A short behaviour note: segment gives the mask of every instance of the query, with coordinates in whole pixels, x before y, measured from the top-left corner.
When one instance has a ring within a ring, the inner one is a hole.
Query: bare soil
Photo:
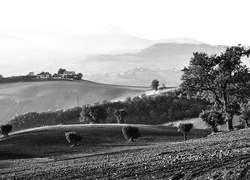
[[[96,132],[97,136],[92,135],[91,141],[84,141],[77,147],[71,147],[58,138],[59,143],[54,147],[49,143],[47,148],[45,142],[35,143],[38,137],[45,137],[46,132],[55,139],[58,135],[57,133],[62,130],[71,130],[76,127],[72,126],[55,129],[56,127],[40,130],[36,130],[14,134],[8,138],[0,141],[0,157],[2,157],[3,150],[12,147],[18,146],[20,150],[24,148],[25,141],[13,141],[28,134],[27,140],[34,132],[32,145],[25,144],[29,148],[40,144],[40,151],[38,154],[34,153],[35,149],[29,152],[34,154],[32,158],[16,159],[13,155],[0,161],[1,178],[6,179],[10,178],[17,179],[198,179],[202,180],[207,179],[249,179],[250,171],[250,129],[240,130],[209,135],[208,131],[195,130],[187,137],[192,138],[186,142],[182,141],[182,134],[178,133],[175,128],[159,126],[138,126],[142,131],[142,138],[133,143],[128,143],[119,135],[121,127],[117,126],[100,126]],[[85,135],[98,128],[97,126],[87,127],[92,130],[88,131],[82,127],[79,127]],[[106,139],[109,133],[111,139]],[[98,138],[101,141],[93,141]],[[104,138],[107,141],[103,142]]]

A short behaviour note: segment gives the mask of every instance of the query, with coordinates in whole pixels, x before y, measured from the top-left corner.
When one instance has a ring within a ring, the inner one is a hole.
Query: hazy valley
[[[25,31],[10,31],[0,30],[0,46],[1,50],[0,55],[1,74],[4,76],[25,75],[31,72],[38,73],[44,71],[55,72],[60,68],[65,68],[84,73],[84,79],[113,84],[130,85],[146,85],[146,80],[151,76],[150,80],[155,77],[161,79],[161,83],[179,85],[181,72],[179,70],[186,66],[193,53],[197,51],[212,53],[219,53],[225,48],[221,46],[211,46],[195,40],[183,38],[172,38],[157,40],[149,40],[138,38],[132,35],[125,33],[117,27],[108,26],[103,28],[100,32],[96,34],[84,35],[71,32],[65,32],[33,31],[29,32]],[[139,75],[130,81],[126,79],[131,79],[130,74],[126,75],[127,71],[132,71],[136,68],[149,68],[151,71],[150,75],[146,72]],[[117,74],[122,74],[124,77],[118,77]],[[170,82],[169,74],[173,75]],[[174,69],[178,75],[174,75],[173,71]]]

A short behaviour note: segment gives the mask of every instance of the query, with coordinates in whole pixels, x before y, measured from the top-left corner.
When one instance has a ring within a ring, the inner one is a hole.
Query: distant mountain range
[[[85,78],[101,82],[114,83],[130,85],[145,85],[146,81],[150,81],[154,78],[159,78],[168,83],[170,78],[164,78],[170,73],[163,74],[169,69],[175,68],[179,69],[188,64],[193,52],[200,51],[210,53],[219,53],[226,47],[220,46],[211,46],[199,41],[186,38],[170,38],[159,40],[148,40],[135,37],[124,32],[117,27],[113,26],[107,26],[99,30],[94,34],[88,35],[84,35],[71,32],[61,32],[31,31],[33,32],[0,30],[0,74],[5,76],[20,75],[25,75],[32,71],[36,73],[43,71],[56,72],[60,68],[82,72]],[[148,74],[142,73],[133,79],[129,80],[130,76],[126,76],[124,73],[135,68],[141,68],[160,69],[153,74]],[[180,76],[177,81],[174,77],[170,83],[178,84]],[[104,74],[108,74],[114,77],[105,78]],[[122,78],[116,76],[118,73],[123,74]],[[97,74],[102,75],[98,80]]]

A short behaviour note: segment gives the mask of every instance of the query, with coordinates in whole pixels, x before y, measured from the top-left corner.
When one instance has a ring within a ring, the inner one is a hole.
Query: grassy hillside
[[[0,115],[0,124],[5,123],[16,114],[20,114],[28,112],[39,112],[46,111],[50,109],[64,109],[71,108],[77,106],[81,106],[84,104],[99,102],[103,100],[108,100],[119,99],[119,97],[131,96],[132,97],[143,93],[148,88],[142,88],[119,86],[108,85],[85,81],[40,81],[36,82],[28,82],[6,83],[0,84],[0,108]]]
[[[250,159],[249,155],[250,151],[249,141],[250,135],[250,129],[241,130],[221,133],[197,139],[192,139],[185,142],[180,142],[181,136],[174,128],[169,128],[158,126],[139,126],[143,135],[141,139],[134,143],[127,143],[122,137],[119,126],[92,125],[75,127],[73,126],[53,127],[33,130],[13,134],[8,138],[0,140],[0,152],[2,153],[0,157],[4,157],[2,152],[17,153],[25,153],[37,158],[18,159],[8,159],[8,154],[0,162],[1,172],[0,179],[12,178],[27,179],[134,179],[180,179],[184,180],[195,179],[199,180],[210,179],[222,179],[226,180],[233,179],[249,179],[250,171]],[[73,129],[83,135],[83,139],[80,146],[71,149],[64,138],[64,132]],[[204,130],[190,133],[195,137],[203,136],[207,134]]]
[[[0,140],[0,159],[26,158],[29,157],[43,157],[58,156],[63,154],[66,155],[73,152],[78,154],[79,152],[83,155],[108,152],[125,149],[131,146],[145,146],[163,141],[173,142],[171,141],[179,141],[183,139],[182,135],[176,128],[163,126],[139,125],[132,125],[139,127],[142,135],[139,142],[131,145],[126,143],[121,130],[124,125],[112,124],[89,124],[85,125],[79,124],[77,125],[68,125],[50,126],[19,131],[13,133],[7,138],[2,137]],[[69,148],[69,145],[65,138],[64,132],[75,131],[83,137],[79,147],[73,148]],[[195,130],[188,138],[193,138],[206,135],[209,131],[199,130]]]

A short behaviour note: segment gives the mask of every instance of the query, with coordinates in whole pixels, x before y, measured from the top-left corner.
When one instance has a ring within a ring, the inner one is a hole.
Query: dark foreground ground
[[[100,141],[94,142],[83,140],[79,146],[70,148],[64,138],[48,142],[47,147],[45,142],[40,139],[39,143],[34,143],[41,138],[45,138],[46,134],[56,139],[63,131],[72,129],[72,127],[42,130],[36,132],[32,131],[18,134],[14,134],[8,139],[0,140],[0,155],[2,159],[0,162],[0,179],[104,179],[198,179],[202,180],[209,179],[250,179],[250,129],[241,130],[216,134],[207,136],[208,132],[204,131],[195,131],[189,136],[192,138],[205,137],[197,139],[192,139],[185,142],[181,141],[182,137],[174,128],[150,126],[142,126],[141,129],[144,134],[137,142],[131,143],[126,143],[120,135],[120,126],[114,127],[100,126],[98,131],[87,130],[83,131],[85,127],[76,130],[82,130],[82,133],[95,133]],[[26,153],[20,153],[15,157],[23,159],[13,159],[16,150],[9,151],[11,147],[18,146],[21,152],[25,143],[29,150],[30,157],[23,158]],[[30,138],[30,133],[34,133],[30,140],[34,140],[30,146],[23,138],[27,134]],[[115,133],[108,133],[112,128]],[[10,145],[15,141],[15,145]],[[98,127],[94,125],[93,129]],[[6,154],[8,148],[9,154]],[[101,134],[96,132],[102,132],[102,136]],[[92,138],[96,137],[92,134]]]

